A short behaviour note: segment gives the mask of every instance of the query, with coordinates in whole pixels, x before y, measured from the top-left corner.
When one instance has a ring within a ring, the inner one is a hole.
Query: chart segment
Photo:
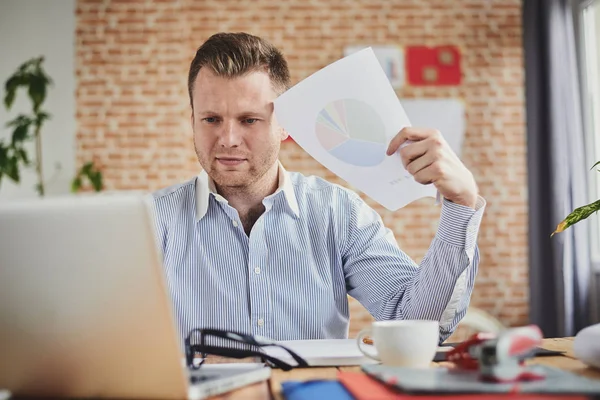
[[[367,104],[361,101],[353,99],[341,99],[330,103],[320,111],[316,119],[315,130],[318,141],[323,147],[327,151],[338,160],[348,164],[364,167],[371,167],[380,164],[384,159],[387,146],[384,124],[375,110]]]

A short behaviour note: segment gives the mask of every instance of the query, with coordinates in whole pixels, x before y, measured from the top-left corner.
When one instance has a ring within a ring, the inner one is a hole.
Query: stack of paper
[[[324,339],[322,340],[308,340],[280,341],[278,343],[292,350],[305,359],[310,366],[342,366],[368,364],[374,364],[378,362],[363,355],[359,350],[355,339]],[[295,361],[289,355],[286,351],[275,347],[266,347],[265,352],[270,355],[294,365]]]

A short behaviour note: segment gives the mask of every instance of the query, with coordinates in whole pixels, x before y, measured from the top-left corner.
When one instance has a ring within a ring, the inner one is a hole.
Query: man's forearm
[[[485,203],[482,198],[476,210],[447,203],[442,211],[439,229],[415,276],[399,300],[398,309],[402,310],[402,319],[427,319],[440,321],[440,341],[444,340],[451,335],[459,321],[464,317],[472,293],[479,262],[479,253],[476,241],[479,226]]]

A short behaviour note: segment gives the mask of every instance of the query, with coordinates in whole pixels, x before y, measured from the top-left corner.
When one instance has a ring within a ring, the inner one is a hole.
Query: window
[[[600,41],[600,1],[588,2],[586,7],[582,9],[580,16],[580,43],[583,106],[584,112],[584,126],[586,134],[586,165],[591,167],[596,161],[600,161]],[[600,273],[600,214],[594,214],[590,219],[590,242],[592,249],[592,261],[596,271]],[[589,171],[590,202],[600,199],[600,173],[596,171]]]

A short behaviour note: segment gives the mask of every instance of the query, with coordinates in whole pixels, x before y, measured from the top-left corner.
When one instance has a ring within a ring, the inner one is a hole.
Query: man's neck
[[[226,199],[229,205],[237,210],[245,230],[248,236],[252,227],[258,218],[264,213],[265,209],[263,203],[264,198],[277,191],[279,181],[278,172],[278,165],[276,162],[267,172],[267,173],[256,182],[246,187],[216,187],[218,193]]]

